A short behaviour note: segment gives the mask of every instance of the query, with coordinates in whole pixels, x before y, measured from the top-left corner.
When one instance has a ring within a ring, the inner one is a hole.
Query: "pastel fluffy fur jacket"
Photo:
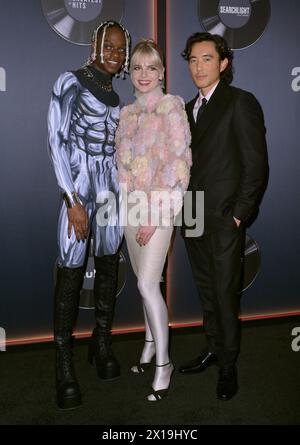
[[[143,212],[149,216],[150,204],[153,211],[160,212],[168,200],[155,200],[152,192],[168,192],[173,195],[169,203],[170,216],[174,217],[181,209],[184,193],[188,187],[190,175],[190,168],[192,163],[190,145],[191,140],[190,131],[183,100],[178,96],[163,93],[159,86],[149,93],[144,94],[136,93],[136,102],[122,108],[120,115],[120,120],[116,135],[116,146],[119,181],[123,189],[127,188],[127,192],[143,192],[147,197],[149,209],[142,203]],[[167,218],[161,218],[166,222]]]

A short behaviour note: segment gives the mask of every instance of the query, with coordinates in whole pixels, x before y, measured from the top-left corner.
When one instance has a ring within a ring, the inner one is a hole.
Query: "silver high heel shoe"
[[[136,375],[144,374],[147,371],[152,367],[152,361],[155,356],[155,354],[154,354],[150,362],[138,363],[131,367],[131,372]],[[154,340],[145,340],[145,342],[150,343],[154,343]]]

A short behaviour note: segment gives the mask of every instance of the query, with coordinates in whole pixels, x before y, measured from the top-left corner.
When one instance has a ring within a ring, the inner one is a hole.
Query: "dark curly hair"
[[[213,34],[206,32],[198,32],[191,35],[186,42],[186,46],[184,50],[181,54],[184,59],[188,61],[194,44],[205,41],[210,41],[214,43],[216,50],[220,56],[220,60],[228,59],[228,64],[224,71],[220,72],[220,77],[229,84],[233,81],[233,56],[234,58],[233,51],[229,47],[225,39],[217,34]]]

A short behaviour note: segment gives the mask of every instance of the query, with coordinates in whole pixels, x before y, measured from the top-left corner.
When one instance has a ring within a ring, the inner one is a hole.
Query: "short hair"
[[[131,67],[135,65],[136,59],[141,56],[148,56],[152,58],[154,64],[161,72],[164,80],[164,56],[162,51],[160,47],[151,39],[141,39],[135,46],[132,52],[131,58],[130,69],[131,73]]]
[[[188,61],[194,44],[206,41],[210,41],[214,43],[216,50],[220,57],[221,61],[227,58],[228,60],[228,64],[224,71],[220,72],[220,77],[229,84],[232,82],[234,70],[233,65],[233,59],[234,55],[232,49],[228,45],[225,39],[219,35],[206,32],[198,32],[191,35],[186,42],[186,46],[184,50],[181,54],[184,59]]]

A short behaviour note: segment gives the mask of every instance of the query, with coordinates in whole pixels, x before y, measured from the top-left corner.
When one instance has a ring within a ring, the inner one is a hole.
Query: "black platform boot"
[[[79,297],[84,275],[84,268],[75,268],[77,269],[63,268],[57,268],[57,281],[55,289],[54,316],[54,338],[56,349],[56,383],[57,405],[62,409],[70,409],[81,405],[81,396],[79,386],[75,374],[73,359],[73,339],[72,335],[74,326],[77,321]]]
[[[94,286],[95,313],[96,327],[93,331],[89,347],[88,361],[92,364],[95,358],[98,376],[103,379],[108,380],[113,380],[120,376],[120,366],[113,354],[111,347],[111,332],[117,288],[118,269],[119,261],[119,254],[109,255],[101,257],[94,257],[96,273],[95,277]]]

